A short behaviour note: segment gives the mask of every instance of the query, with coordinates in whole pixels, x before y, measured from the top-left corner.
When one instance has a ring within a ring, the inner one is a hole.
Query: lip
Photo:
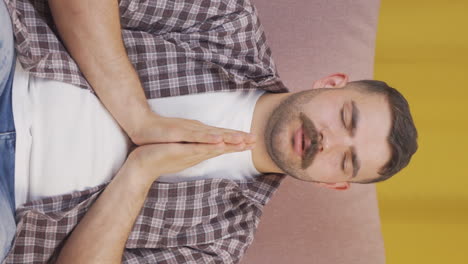
[[[302,139],[303,137],[303,128],[302,126],[294,132],[293,143],[294,152],[299,155],[302,159],[303,153]]]

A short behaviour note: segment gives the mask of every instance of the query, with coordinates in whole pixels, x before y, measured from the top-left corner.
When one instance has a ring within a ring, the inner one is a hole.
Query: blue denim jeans
[[[15,61],[14,42],[10,17],[6,9],[4,1],[0,1],[0,261],[3,261],[10,248],[15,235],[16,228],[15,219],[14,173],[15,163],[15,154],[16,136],[12,110],[12,87]]]

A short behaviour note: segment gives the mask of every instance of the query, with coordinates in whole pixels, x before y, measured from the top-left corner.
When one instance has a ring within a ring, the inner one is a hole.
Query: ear
[[[341,190],[347,190],[351,188],[351,185],[347,182],[329,183],[325,183],[319,182],[321,183],[314,183],[317,185],[321,187],[328,188],[328,189]]]
[[[313,83],[312,89],[325,88],[343,88],[348,82],[349,78],[347,74],[341,73],[335,73],[323,78],[322,78],[318,80]]]

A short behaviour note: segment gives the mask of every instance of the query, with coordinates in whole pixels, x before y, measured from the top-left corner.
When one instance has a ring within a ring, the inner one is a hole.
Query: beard
[[[322,92],[322,89],[314,89],[292,94],[280,103],[273,111],[268,120],[265,132],[265,143],[268,154],[277,167],[287,174],[297,179],[303,180],[309,178],[305,170],[312,164],[318,150],[319,145],[318,138],[318,133],[316,128],[312,121],[302,111],[305,104],[318,94]],[[304,129],[304,133],[307,134],[311,141],[310,145],[301,158],[290,151],[292,148],[291,137],[289,131],[293,122],[299,122]]]

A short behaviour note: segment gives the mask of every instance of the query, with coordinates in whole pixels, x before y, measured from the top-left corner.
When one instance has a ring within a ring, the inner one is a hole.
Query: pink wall
[[[301,264],[305,263],[322,264],[384,264],[385,259],[376,194],[374,185],[359,186],[354,184],[350,190],[342,192],[320,189],[310,184],[291,179],[286,179],[265,209],[254,243],[247,251],[241,264]],[[314,80],[331,73],[344,72],[350,75],[351,80],[373,78],[375,38],[380,1],[376,0],[340,0],[328,1],[304,0],[290,1],[252,0],[256,5],[281,76],[286,85],[293,91],[308,89]]]

